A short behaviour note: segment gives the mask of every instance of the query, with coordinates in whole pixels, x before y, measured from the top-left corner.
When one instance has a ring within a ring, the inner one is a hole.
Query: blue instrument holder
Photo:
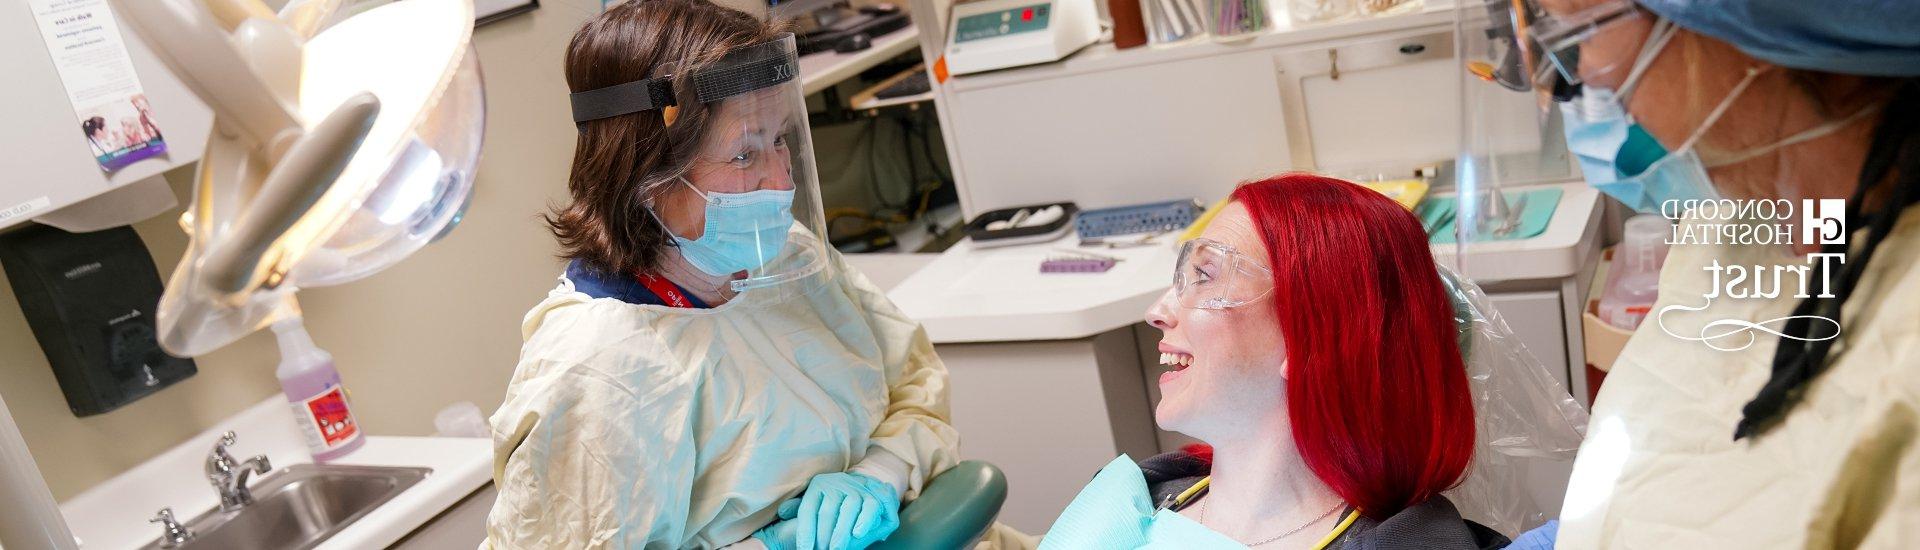
[[[1190,226],[1203,212],[1203,208],[1193,200],[1177,200],[1164,202],[1082,211],[1074,223],[1081,239],[1095,239],[1109,236],[1177,231]]]

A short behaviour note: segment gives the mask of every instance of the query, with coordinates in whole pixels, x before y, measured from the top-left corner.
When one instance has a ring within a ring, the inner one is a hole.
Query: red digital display
[[[1026,8],[1028,9],[1023,10],[1021,17],[1022,21],[1031,21],[1033,17],[1034,13],[1031,8]]]

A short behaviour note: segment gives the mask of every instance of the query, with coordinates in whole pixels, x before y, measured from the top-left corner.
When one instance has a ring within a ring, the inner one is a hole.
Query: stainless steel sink
[[[289,550],[313,548],[430,474],[432,469],[421,468],[316,465],[302,464],[280,469],[252,486],[253,503],[233,512],[211,511],[193,519],[185,526],[195,534],[192,539],[175,547],[179,549],[221,549],[244,548],[268,550]],[[157,540],[145,548],[162,548]]]

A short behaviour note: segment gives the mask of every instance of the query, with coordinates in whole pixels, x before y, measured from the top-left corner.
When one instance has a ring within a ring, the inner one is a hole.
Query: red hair
[[[1275,285],[1272,302],[1286,347],[1288,411],[1295,444],[1307,467],[1339,496],[1371,518],[1382,519],[1430,498],[1458,483],[1474,453],[1474,414],[1451,308],[1428,245],[1428,237],[1418,219],[1392,199],[1349,182],[1306,174],[1287,174],[1240,186],[1231,197],[1246,207],[1268,252]]]

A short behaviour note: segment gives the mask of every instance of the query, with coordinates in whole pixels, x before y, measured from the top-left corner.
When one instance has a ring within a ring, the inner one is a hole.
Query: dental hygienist
[[[1725,208],[1682,213],[1680,236],[1713,224],[1778,224],[1794,242],[1676,242],[1661,273],[1659,300],[1615,363],[1596,402],[1562,510],[1558,548],[1915,548],[1920,535],[1920,401],[1920,208],[1920,113],[1920,4],[1876,0],[1542,0],[1526,3],[1535,19],[1520,32],[1520,43],[1544,52],[1550,89],[1565,99],[1569,148],[1580,155],[1588,182],[1638,210],[1655,212],[1670,201],[1717,199]],[[1791,282],[1751,280],[1725,290],[1714,269],[1729,266],[1811,266],[1812,292],[1801,297]],[[1797,209],[1785,219],[1726,218],[1751,200]],[[1823,232],[1811,243],[1802,231],[1810,219],[1823,229],[1843,222],[1850,232]],[[1807,262],[1814,253],[1844,255],[1844,262]],[[1830,208],[1816,199],[1844,199],[1844,208]]]
[[[898,527],[898,511],[932,476],[954,465],[958,436],[948,420],[947,375],[924,332],[824,243],[823,219],[792,38],[743,13],[698,0],[644,0],[612,6],[578,30],[567,51],[565,71],[579,134],[569,186],[573,199],[548,219],[570,263],[559,285],[524,317],[522,353],[503,404],[492,418],[498,499],[488,520],[488,545],[498,548],[865,548]]]

